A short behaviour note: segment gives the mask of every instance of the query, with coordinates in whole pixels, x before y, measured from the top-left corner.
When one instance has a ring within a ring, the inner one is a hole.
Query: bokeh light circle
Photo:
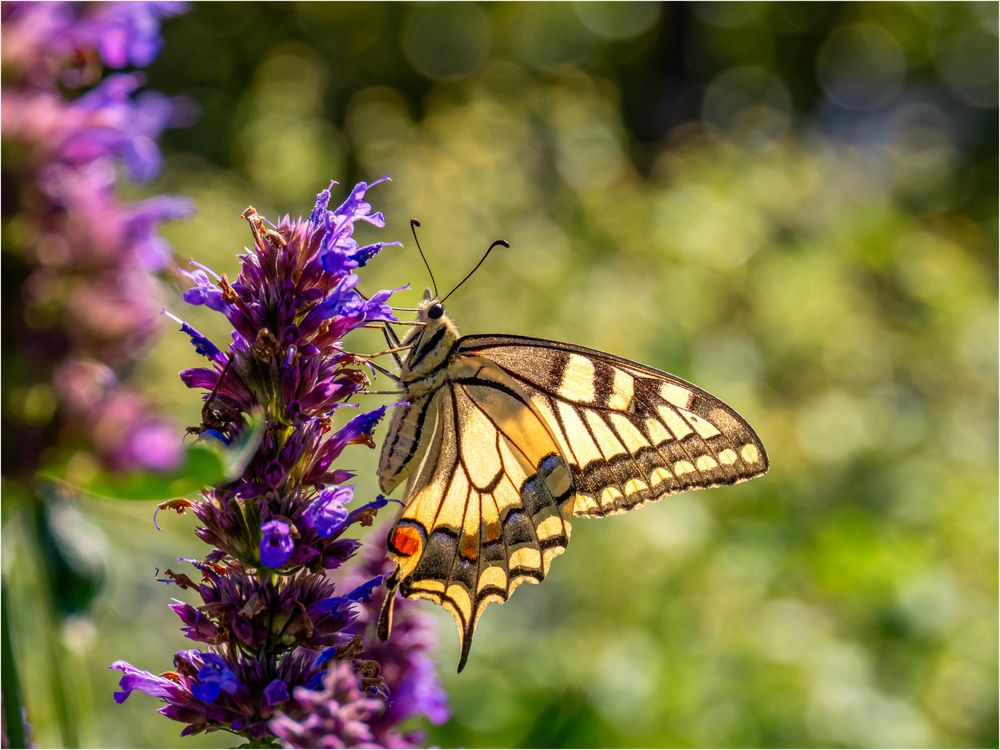
[[[906,71],[906,57],[899,41],[881,26],[869,23],[857,23],[834,30],[823,43],[817,58],[817,75],[827,97],[836,104],[849,109],[862,110],[879,108],[893,98],[901,88]]]
[[[587,29],[599,36],[610,39],[627,39],[637,36],[651,27],[660,16],[660,4],[648,2],[576,2],[574,5],[576,14]]]
[[[525,3],[511,5],[513,9],[510,28],[513,43],[520,58],[534,67],[552,71],[564,65],[583,62],[593,52],[594,36],[582,24],[579,18],[569,3]]]
[[[402,47],[405,55],[414,68],[427,77],[438,80],[465,78],[477,72],[488,58],[492,37],[491,21],[482,9],[472,3],[444,3],[415,8],[407,19],[403,30]]]
[[[789,126],[792,112],[792,101],[787,88],[778,78],[760,66],[738,66],[727,70],[718,75],[709,85],[704,96],[702,107],[703,118],[721,131],[745,143],[753,143],[771,140],[784,134]]]

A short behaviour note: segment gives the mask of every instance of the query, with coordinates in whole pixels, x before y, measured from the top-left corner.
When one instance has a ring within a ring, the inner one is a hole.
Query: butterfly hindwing
[[[460,669],[464,665],[478,619],[488,604],[506,601],[519,584],[541,582],[554,558],[568,546],[574,495],[571,475],[552,432],[524,394],[501,369],[484,359],[460,356],[450,365],[448,382],[436,391],[433,411],[437,418],[419,467],[410,473],[406,506],[389,535],[389,551],[400,566],[395,579],[403,596],[430,599],[447,609],[455,619],[463,642]]]
[[[700,388],[670,374],[594,350],[545,340],[511,336],[468,336],[459,341],[462,355],[481,357],[493,363],[516,384],[548,426],[570,466],[576,493],[574,515],[589,517],[617,514],[680,491],[737,483],[762,474],[767,470],[767,452],[751,427],[728,405]]]

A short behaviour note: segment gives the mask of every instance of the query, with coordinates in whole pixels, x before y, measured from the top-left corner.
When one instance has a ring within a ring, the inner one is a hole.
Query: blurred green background
[[[443,288],[451,288],[495,237],[510,241],[448,306],[463,333],[505,332],[554,338],[614,352],[690,379],[734,405],[754,425],[770,452],[771,472],[750,484],[678,496],[618,518],[576,522],[572,545],[541,587],[527,587],[483,618],[466,671],[456,676],[457,638],[449,615],[425,602],[441,633],[437,658],[455,714],[429,734],[439,746],[997,746],[997,4],[608,4],[200,4],[166,25],[164,52],[149,71],[150,87],[192,97],[201,112],[194,126],[166,134],[167,171],[152,189],[192,197],[199,214],[167,229],[180,259],[196,258],[231,276],[249,235],[238,214],[250,203],[267,216],[306,213],[326,182],[394,177],[370,195],[390,223],[377,239],[401,239],[407,247],[385,250],[364,274],[364,288],[414,286],[398,303],[414,301],[428,280],[407,233],[407,219],[420,217],[423,244]],[[160,534],[151,527],[152,506],[79,499],[56,531],[73,537],[103,588],[90,617],[73,619],[57,635],[31,603],[40,572],[14,528],[5,528],[4,555],[34,739],[41,745],[61,744],[50,674],[60,674],[71,695],[66,718],[83,746],[228,747],[234,738],[222,733],[185,740],[144,695],[113,705],[117,676],[103,667],[119,657],[156,672],[169,669],[172,651],[186,646],[155,571],[202,552],[189,517],[168,517]],[[196,360],[184,338],[166,333],[133,378],[183,425],[197,423],[200,401],[175,376]],[[358,468],[361,496],[374,493],[375,453],[356,448],[341,463]],[[223,341],[221,321],[181,307],[179,284],[171,308]],[[64,662],[50,664],[43,640],[58,636],[65,646]],[[379,349],[378,335],[366,330],[349,341],[359,352]]]

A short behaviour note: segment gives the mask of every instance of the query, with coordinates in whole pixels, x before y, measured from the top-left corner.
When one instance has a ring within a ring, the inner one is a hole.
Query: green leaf
[[[222,483],[227,476],[224,452],[209,447],[201,442],[186,447],[183,465],[172,471],[166,472],[141,471],[117,474],[100,471],[84,482],[77,483],[56,474],[48,474],[49,478],[86,493],[110,499],[125,500],[163,500],[196,494],[201,488]]]
[[[120,474],[98,471],[82,482],[67,476],[64,470],[54,469],[43,472],[43,477],[85,493],[108,499],[121,500],[160,501],[197,494],[202,488],[227,483],[239,477],[255,453],[262,437],[261,422],[258,417],[251,417],[241,440],[231,446],[201,440],[185,447],[184,461],[178,468],[167,472],[139,471]]]

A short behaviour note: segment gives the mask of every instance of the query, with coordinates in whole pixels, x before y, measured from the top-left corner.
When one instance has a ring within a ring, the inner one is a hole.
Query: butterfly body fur
[[[378,630],[384,639],[391,632],[392,604],[397,588],[407,598],[426,598],[444,607],[455,618],[461,640],[460,672],[464,666],[479,617],[490,603],[505,602],[519,585],[543,581],[553,560],[568,547],[572,517],[600,517],[621,513],[681,491],[738,483],[767,472],[767,453],[754,431],[735,411],[709,393],[675,376],[615,356],[569,344],[517,336],[461,336],[429,291],[417,311],[417,323],[402,343],[412,348],[399,373],[409,403],[395,411],[383,444],[378,473],[382,491],[388,493],[406,479],[404,508],[387,539],[389,555],[397,566],[386,582],[389,587]]]

